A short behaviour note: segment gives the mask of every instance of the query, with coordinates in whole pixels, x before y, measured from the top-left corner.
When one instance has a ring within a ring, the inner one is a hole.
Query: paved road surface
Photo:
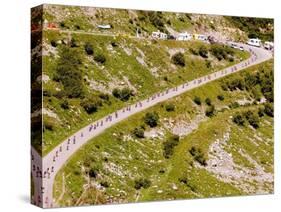
[[[53,185],[56,174],[72,155],[83,145],[88,141],[101,133],[106,129],[119,122],[137,113],[155,105],[158,103],[177,96],[194,88],[201,86],[214,80],[216,80],[254,65],[261,63],[272,58],[272,54],[268,51],[261,48],[251,47],[244,44],[238,44],[239,46],[243,46],[245,50],[251,52],[251,57],[248,59],[230,67],[193,80],[176,87],[158,93],[148,98],[119,110],[103,118],[96,121],[81,129],[60,144],[45,156],[41,158],[34,148],[31,149],[32,159],[31,167],[34,184],[34,194],[32,200],[34,204],[44,208],[56,207],[53,200]]]

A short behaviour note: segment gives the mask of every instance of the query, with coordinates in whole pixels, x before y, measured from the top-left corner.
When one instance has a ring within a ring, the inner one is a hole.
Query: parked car
[[[187,40],[191,40],[192,39],[192,35],[186,32],[184,33],[179,33],[179,34],[176,39],[179,40],[186,41]]]
[[[165,33],[158,31],[154,31],[156,32],[152,32],[152,38],[156,39],[160,39],[165,40],[168,38],[168,35]]]
[[[264,41],[264,48],[268,50],[273,50],[274,49],[274,45],[273,42],[266,41],[265,43]]]
[[[261,40],[257,38],[252,38],[248,40],[247,43],[247,44],[252,46],[259,47],[261,46]]]

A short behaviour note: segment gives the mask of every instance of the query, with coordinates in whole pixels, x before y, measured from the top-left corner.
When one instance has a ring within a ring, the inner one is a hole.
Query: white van
[[[249,45],[259,47],[261,46],[261,40],[256,38],[251,38],[253,39],[249,39],[247,43]]]
[[[159,31],[155,32],[152,32],[152,38],[156,39],[160,39],[165,40],[169,37],[168,36],[166,33],[163,33]]]
[[[176,39],[177,40],[185,41],[190,40],[192,39],[192,35],[186,32],[184,33],[179,33],[179,34]]]

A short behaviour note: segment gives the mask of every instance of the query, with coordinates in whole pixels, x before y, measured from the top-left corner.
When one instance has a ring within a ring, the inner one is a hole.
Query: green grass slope
[[[44,31],[43,38],[43,75],[46,79],[43,83],[43,103],[44,111],[43,113],[44,127],[42,151],[44,155],[74,132],[93,121],[106,115],[126,105],[149,96],[156,92],[178,85],[187,81],[210,73],[239,62],[250,56],[247,52],[231,49],[222,46],[218,46],[228,52],[225,58],[218,58],[212,53],[212,49],[219,47],[195,41],[183,42],[170,40],[164,41],[141,40],[125,36],[113,36],[78,34],[72,34],[56,31]],[[131,95],[127,100],[120,100],[112,95],[114,88],[122,89],[129,88]],[[96,112],[86,112],[83,106],[83,102],[93,102],[97,102],[98,107]],[[173,63],[172,56],[178,53],[182,53],[185,65],[177,65]],[[77,62],[77,67],[73,63],[65,71],[59,78],[58,73],[62,66],[66,66],[70,61]],[[93,53],[89,54],[84,50],[86,45],[90,46]],[[39,150],[41,150],[41,143],[32,144]],[[206,50],[207,56],[200,56],[202,49]],[[67,50],[69,52],[71,59],[65,59]],[[103,57],[105,61],[99,61],[99,57]],[[75,93],[75,96],[70,96],[69,92]],[[70,68],[74,70],[69,73]]]
[[[272,75],[272,67],[273,61],[269,61],[236,74],[229,76],[225,79],[215,81],[157,105],[133,116],[117,124],[89,142],[76,153],[56,176],[54,191],[55,201],[62,206],[110,203],[150,201],[155,200],[168,200],[188,198],[196,198],[266,193],[273,193],[273,128],[272,99],[268,92],[272,92],[273,81]],[[226,84],[230,87],[238,78],[242,84],[250,79],[259,79],[254,82],[255,90],[246,87],[231,89],[225,88]],[[152,128],[145,124],[145,115],[149,112],[154,112],[158,114],[159,118],[157,126]],[[135,131],[136,127],[144,130],[144,136],[136,136]],[[244,122],[234,122],[234,117],[241,113]],[[207,113],[211,104],[215,108],[212,114]],[[166,105],[173,105],[174,109],[168,110]],[[201,100],[201,104],[194,102],[196,98]],[[259,91],[261,96],[255,95]],[[186,132],[176,136],[180,132]],[[271,86],[266,87],[265,83]]]

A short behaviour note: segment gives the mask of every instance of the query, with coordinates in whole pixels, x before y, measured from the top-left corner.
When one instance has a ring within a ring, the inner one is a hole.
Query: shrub
[[[123,101],[128,101],[133,94],[132,90],[128,89],[130,88],[125,88],[121,89],[115,88],[112,92],[113,96]]]
[[[146,113],[146,114],[144,118],[144,122],[151,127],[156,127],[158,124],[159,117],[157,113],[155,112],[150,112]]]
[[[169,158],[172,156],[175,146],[177,146],[179,142],[179,136],[175,135],[173,135],[173,136],[168,139],[168,140],[163,143],[163,153],[164,157],[168,159]]]
[[[245,121],[242,115],[238,113],[237,113],[233,116],[232,120],[234,123],[240,126],[244,126]]]
[[[88,55],[93,55],[94,53],[92,45],[90,43],[86,43],[84,47],[85,51]]]
[[[113,47],[117,47],[118,45],[115,41],[111,41],[112,48]]]
[[[206,62],[205,63],[207,68],[212,68],[212,64],[210,60],[206,60]]]
[[[157,28],[161,31],[162,31],[164,27],[164,23],[162,19],[162,14],[159,12],[147,12],[147,16],[149,17],[149,21]]]
[[[258,115],[254,112],[250,110],[243,112],[243,116],[246,118],[250,125],[254,127],[254,128],[258,128],[259,126],[259,119]]]
[[[135,183],[134,187],[137,191],[138,190],[142,188],[146,188],[150,187],[151,183],[151,181],[147,179],[141,178],[136,180],[135,180],[134,184]]]
[[[214,105],[210,105],[212,106],[208,106],[205,112],[205,114],[206,116],[211,117],[213,116],[215,112],[215,108]]]
[[[89,172],[89,176],[92,178],[96,178],[98,174],[99,171],[97,167],[93,166],[91,166]]]
[[[200,56],[204,58],[208,58],[208,49],[204,46],[200,46],[198,52]]]
[[[210,106],[211,104],[211,99],[210,98],[206,98],[205,101],[206,104]]]
[[[144,129],[141,127],[136,127],[133,131],[133,135],[134,135],[138,138],[144,138]]]
[[[120,89],[116,88],[114,88],[112,92],[112,95],[117,98],[120,98],[120,92],[121,94]]]
[[[184,67],[185,65],[185,59],[183,53],[179,52],[175,54],[172,56],[172,62],[176,65]]]
[[[70,46],[73,47],[71,48],[78,47],[78,43],[77,42],[73,37],[70,42]]]
[[[201,98],[197,96],[195,96],[193,100],[197,105],[201,105]]]
[[[61,50],[60,57],[57,67],[55,76],[56,80],[62,83],[64,88],[64,94],[68,96],[69,98],[73,98],[82,97],[84,93],[84,87],[82,77],[82,72],[81,68],[82,60],[80,53],[78,49],[74,49],[65,47]]]
[[[102,106],[102,102],[98,99],[93,97],[92,98],[88,98],[83,100],[81,103],[81,105],[88,114],[91,114],[97,111],[100,106]]]
[[[252,127],[257,128],[259,127],[259,118],[257,114],[251,113],[250,116],[247,117],[247,119],[249,123]]]
[[[258,111],[258,115],[259,117],[263,117],[265,113],[264,110],[266,109],[263,107],[259,107]]]
[[[64,22],[60,22],[59,24],[61,28],[64,28],[65,27],[65,23]]]
[[[195,160],[203,166],[206,166],[207,164],[205,157],[202,151],[200,151],[202,150],[193,146],[189,151],[189,153],[193,156],[194,160]]]
[[[169,112],[176,110],[175,109],[175,108],[174,104],[170,103],[171,104],[167,104],[165,107],[166,111]]]
[[[94,60],[99,63],[104,64],[106,61],[106,59],[104,55],[102,54],[98,54],[94,56]]]
[[[61,99],[66,96],[67,96],[65,91],[63,90],[56,92],[54,95],[56,98]]]
[[[229,59],[232,60],[230,59],[231,57],[233,61],[234,60],[232,56],[234,54],[233,50],[229,47],[228,46],[224,46],[217,44],[215,44],[211,46],[211,53],[219,60],[225,59]]]
[[[50,97],[52,96],[52,92],[49,90],[43,90],[43,96]]]
[[[245,82],[243,78],[242,77],[238,77],[234,79],[233,80],[228,82],[227,84],[229,89],[232,91],[236,89],[244,90],[245,88]]]
[[[190,48],[190,52],[194,55],[198,56],[199,54],[198,50],[194,49],[195,48]]]
[[[267,103],[263,106],[265,107],[264,110],[265,114],[266,114],[271,117],[274,117],[274,107],[272,103]]]
[[[221,101],[225,100],[224,99],[224,95],[221,94],[216,97]]]
[[[53,123],[48,121],[44,121],[43,124],[43,128],[50,131],[53,131],[54,127],[54,124]]]
[[[99,94],[99,98],[103,99],[101,100],[109,101],[109,95],[104,93],[100,93],[102,94]]]
[[[51,40],[51,46],[56,47],[57,47],[57,42],[55,40]]]
[[[159,171],[160,174],[164,174],[166,172],[164,168],[161,168]]]
[[[178,179],[179,182],[186,185],[188,184],[188,179],[186,177],[182,177]]]
[[[69,104],[67,100],[65,99],[64,99],[60,106],[62,107],[60,108],[67,109],[65,110],[69,109]]]
[[[109,186],[109,183],[107,181],[103,181],[99,184],[102,186],[106,188],[110,187]]]
[[[240,106],[238,102],[234,102],[230,104],[229,107],[233,109],[238,108]]]

